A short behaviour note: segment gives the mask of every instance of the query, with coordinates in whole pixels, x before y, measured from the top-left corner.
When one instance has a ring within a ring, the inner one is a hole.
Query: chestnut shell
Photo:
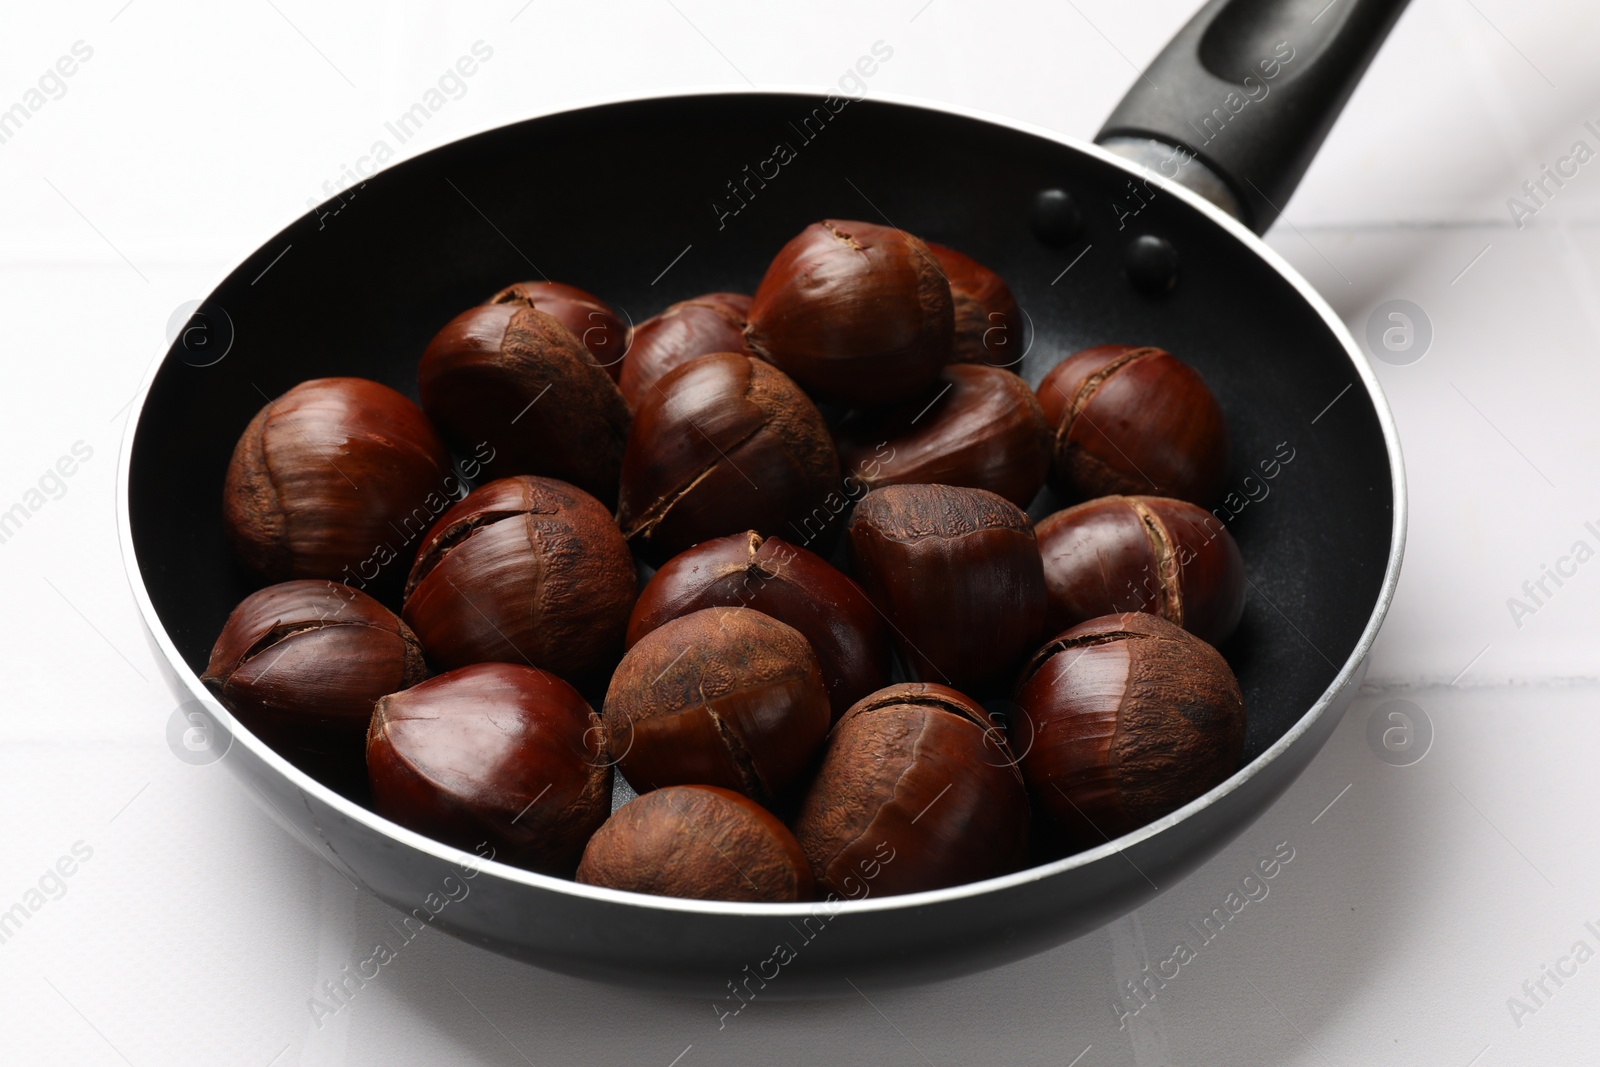
[[[855,704],[832,730],[822,762],[795,820],[795,833],[819,884],[847,897],[915,892],[980,880],[1017,868],[1025,854],[1029,815],[1026,789],[1007,745],[979,705],[955,690],[936,684],[910,683],[887,687]]]
[[[574,486],[554,479],[518,475],[484,484],[443,514],[422,542],[408,582],[403,614],[434,665],[446,669],[484,661],[527,662],[583,684],[609,666],[619,647],[637,588],[636,569],[623,539],[603,504]]]
[[[829,220],[812,224],[785,245],[770,264],[753,297],[746,334],[748,350],[776,365],[819,398],[854,407],[869,407],[909,399],[927,388],[953,352],[954,313],[950,287],[936,259],[921,240],[899,229],[865,222]]]
[[[1141,827],[1208,791],[1237,770],[1242,756],[1246,719],[1240,688],[1225,660],[1212,646],[1160,617],[1142,613],[1127,613],[1090,620],[1055,636],[1036,653],[1022,675],[1010,731],[1033,802],[1080,845],[1098,844]]]
[[[817,657],[835,720],[856,701],[888,683],[889,639],[882,617],[856,584],[817,555],[775,537],[765,538],[753,530],[700,543],[666,562],[645,586],[630,616],[627,635],[628,648],[665,623],[689,613],[711,607],[748,607],[795,628],[804,636]]]
[[[245,428],[233,452],[224,483],[223,510],[226,533],[243,565],[265,582],[322,578],[365,586],[385,560],[392,560],[397,533],[416,513],[431,522],[432,502],[447,499],[456,483],[445,446],[417,405],[387,386],[365,379],[344,377],[307,380],[266,404]],[[388,581],[379,578],[379,590],[397,583],[398,569]]]
[[[1046,599],[1042,562],[1030,521],[1018,506],[986,490],[936,485],[897,485],[871,491],[858,503],[848,529],[857,578],[871,600],[888,617],[902,658],[918,679],[943,682],[962,691],[982,693],[1007,683],[1014,669],[1036,645],[1043,631]]]
[[[1102,615],[1138,610],[1160,616],[1214,645],[1229,638],[1243,613],[1246,583],[1241,553],[1231,534],[1213,514],[1187,502],[1169,498],[1108,496],[1092,500],[1050,515],[1036,525],[1049,601],[1047,628],[1055,632]]]
[[[517,304],[535,308],[552,316],[576,336],[600,367],[616,382],[619,378],[624,357],[629,345],[629,328],[617,312],[593,294],[564,283],[547,281],[526,281],[513,284],[494,294],[488,304]]]
[[[811,899],[814,883],[806,858],[791,832],[775,816],[739,793],[709,785],[667,786],[639,796],[614,812],[589,841],[575,877],[581,883],[635,892],[685,898],[748,902],[791,903]]]
[[[672,370],[700,356],[724,351],[745,352],[744,333],[750,302],[749,296],[733,293],[711,293],[672,305],[634,328],[626,357],[621,366],[619,387],[630,408],[637,409],[654,391],[659,380]]]
[[[1015,299],[1006,283],[996,272],[957,250],[929,241],[926,245],[943,270],[951,290],[954,309],[954,361],[1015,370],[1019,366],[1025,352],[1022,317]]]
[[[816,657],[799,631],[757,611],[737,607],[704,609],[675,619],[648,633],[629,650],[611,678],[602,714],[617,767],[639,793],[669,785],[704,784],[732,789],[768,806],[801,776],[826,735],[831,715]]]
[[[638,410],[622,464],[618,522],[633,548],[656,565],[700,541],[752,528],[766,535],[790,532],[819,510],[826,512],[825,502],[838,485],[838,466],[833,444],[821,415],[809,398],[781,371],[739,353],[718,353],[694,359],[667,374]]]
[[[953,364],[944,368],[928,393],[893,407],[851,412],[834,431],[840,461],[848,481],[853,477],[869,489],[898,484],[934,483],[991,490],[1025,509],[1043,485],[1050,466],[1050,431],[1034,392],[1016,373],[974,364]]]
[[[516,664],[482,663],[452,671],[379,700],[374,708],[366,747],[374,807],[380,814],[418,832],[470,851],[485,841],[494,848],[495,859],[551,873],[569,873],[590,836],[606,818],[610,810],[611,773],[598,717],[573,687],[551,673]]]
[[[375,702],[382,696],[420,683],[428,674],[419,641],[407,625],[375,599],[351,587],[324,580],[296,580],[271,586],[250,594],[231,612],[214,645],[201,681],[253,732],[307,772],[338,787],[364,781],[363,741]]]
[[[630,412],[615,384],[572,332],[554,317],[524,303],[510,302],[473,307],[452,319],[432,339],[422,357],[417,377],[422,405],[449,438],[467,453],[486,443],[493,451],[483,464],[490,476],[533,474],[562,479],[606,501],[614,500],[622,455],[630,424]]]
[[[1162,349],[1109,343],[1077,352],[1051,370],[1038,385],[1038,398],[1053,434],[1051,484],[1071,500],[1114,494],[1146,494],[1178,498],[1206,507],[1221,493],[1229,461],[1229,437],[1222,409],[1198,372]]]

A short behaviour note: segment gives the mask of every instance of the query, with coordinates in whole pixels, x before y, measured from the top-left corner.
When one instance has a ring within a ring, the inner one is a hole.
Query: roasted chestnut
[[[980,880],[1013,870],[1023,860],[1028,830],[1028,802],[1022,778],[1005,742],[979,705],[955,690],[939,685],[913,683],[890,686],[856,703],[832,730],[821,765],[795,820],[795,834],[819,884],[848,897],[915,892]],[[867,882],[867,895],[859,892],[859,882]]]
[[[487,483],[445,512],[423,540],[408,581],[403,614],[432,662],[443,670],[486,660],[525,663],[557,672],[576,682],[585,682],[610,665],[620,645],[637,588],[636,571],[625,542],[604,506],[577,487],[552,479],[521,475]]]
[[[689,613],[711,607],[744,607],[759,611],[799,630],[816,655],[835,719],[856,701],[888,683],[889,656],[887,631],[881,615],[854,582],[814,553],[752,530],[703,542],[671,559],[658,570],[641,593],[629,620],[627,642],[629,647],[665,623]]]
[[[537,474],[565,480],[604,500],[615,500],[617,479],[630,422],[629,410],[616,386],[570,330],[554,317],[526,304],[513,302],[476,306],[455,317],[430,341],[419,366],[419,389],[423,407],[458,448],[469,448],[485,441],[493,451],[484,464],[490,476]]]
[[[497,292],[490,300],[490,304],[516,304],[535,308],[555,318],[579,339],[598,365],[605,369],[613,381],[618,381],[624,356],[629,346],[629,327],[615,311],[593,294],[563,283],[546,281],[518,282]]]
[[[703,540],[750,528],[765,534],[784,532],[822,507],[839,482],[834,446],[818,409],[786,375],[771,366],[737,353],[718,353],[697,358],[667,374],[638,410],[623,461],[617,518],[624,534],[644,557],[657,564]]]
[[[625,778],[640,793],[667,785],[706,784],[732,789],[768,806],[798,778],[822,743],[831,719],[827,696],[815,655],[800,632],[760,612],[738,607],[703,609],[673,620],[647,634],[627,652],[612,677],[602,712],[613,757]]]
[[[1246,717],[1239,686],[1225,660],[1210,644],[1165,620],[1145,613],[1127,613],[1090,620],[1057,635],[1035,654],[1023,673],[1010,726],[1011,742],[1021,754],[1020,766],[1034,803],[1079,845],[1098,844],[1143,826],[1206,792],[1232,774],[1241,763]]]
[[[1053,434],[1051,482],[1058,491],[1076,500],[1114,494],[1146,494],[1174,497],[1207,507],[1221,491],[1229,459],[1229,437],[1222,409],[1198,372],[1160,348],[1113,344],[1081,350],[1053,368],[1040,383],[1037,396]]]
[[[415,512],[432,518],[455,483],[447,450],[417,405],[387,386],[360,378],[325,378],[303,382],[264,406],[246,427],[234,450],[225,478],[223,504],[225,531],[241,562],[262,581],[277,582],[295,578],[336,579],[363,586],[376,579],[380,591],[397,582],[398,571],[382,569],[398,557],[390,542]]]
[[[1034,393],[1016,373],[968,363],[945,366],[926,394],[892,407],[851,412],[834,432],[841,466],[869,489],[895,484],[932,483],[988,489],[1025,508],[1044,484],[1050,461],[1050,432]]]
[[[620,368],[619,387],[630,408],[637,409],[654,390],[657,382],[670,371],[699,356],[726,351],[745,352],[743,333],[750,304],[749,296],[732,293],[712,293],[674,304],[633,329],[627,356]]]
[[[340,789],[364,782],[363,741],[376,699],[421,682],[428,674],[419,642],[408,626],[375,599],[349,586],[323,580],[294,580],[253,592],[232,611],[214,646],[201,681],[256,735],[310,774]]]
[[[812,224],[785,245],[770,264],[753,297],[746,334],[748,350],[774,364],[820,398],[852,407],[869,407],[906,400],[923,392],[953,355],[954,315],[950,287],[936,259],[921,240],[899,229],[864,222],[827,220]]]
[[[569,873],[591,835],[604,821],[610,809],[611,773],[598,717],[575,689],[551,673],[517,664],[481,663],[455,670],[378,700],[373,710],[366,749],[372,796],[378,813],[410,829],[467,850],[487,841],[498,860],[551,873]]]
[[[1035,530],[1043,560],[1049,603],[1046,628],[1053,633],[1102,615],[1134,611],[1157,615],[1216,645],[1232,634],[1242,614],[1246,584],[1240,551],[1231,534],[1213,514],[1190,503],[1169,498],[1108,496],[1083,503],[1040,520]]]
[[[1043,630],[1046,602],[1042,563],[1032,527],[1025,513],[1009,501],[985,490],[937,485],[897,485],[871,491],[857,504],[848,529],[857,578],[870,599],[889,618],[901,656],[918,679],[943,682],[967,692],[983,693],[1004,681],[1038,641]]]
[[[577,882],[633,892],[685,898],[747,902],[790,903],[811,899],[814,882],[805,857],[791,832],[775,816],[739,793],[709,785],[669,786],[643,794],[617,810],[591,838],[576,872]]]
[[[1010,289],[999,275],[961,252],[930,241],[926,244],[944,272],[952,293],[954,312],[954,359],[958,362],[1014,369],[1020,364],[1025,348],[1021,315]]]

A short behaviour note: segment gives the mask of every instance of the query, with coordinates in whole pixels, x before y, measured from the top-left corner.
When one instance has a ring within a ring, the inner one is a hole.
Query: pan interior
[[[309,378],[349,374],[377,379],[415,398],[417,360],[432,334],[455,314],[512,281],[549,277],[591,290],[639,321],[675,301],[714,289],[752,292],[772,254],[806,224],[824,217],[885,221],[966,252],[1002,273],[1031,321],[1032,345],[1022,368],[1031,383],[1071,352],[1094,343],[1120,342],[1163,346],[1200,369],[1228,414],[1234,447],[1229,494],[1218,509],[1241,546],[1250,583],[1244,622],[1223,649],[1240,679],[1249,715],[1247,760],[1279,738],[1324,691],[1358,643],[1380,593],[1394,520],[1390,468],[1377,412],[1338,338],[1289,281],[1205,215],[1177,198],[1075,148],[981,121],[899,104],[855,100],[836,112],[815,96],[732,94],[629,102],[541,118],[475,136],[404,163],[293,224],[251,256],[206,301],[201,311],[231,325],[232,347],[210,366],[175,344],[154,380],[133,440],[128,497],[132,541],[154,609],[187,664],[198,673],[229,611],[252,587],[231,561],[219,520],[222,477],[238,433],[266,400]],[[1120,272],[1123,247],[1142,233],[1171,240],[1181,257],[1181,283],[1164,297],[1137,294]],[[1064,247],[1045,246],[1030,231],[1030,206],[1039,190],[1068,190],[1085,213],[1083,236]],[[1042,498],[1035,515],[1060,505]]]

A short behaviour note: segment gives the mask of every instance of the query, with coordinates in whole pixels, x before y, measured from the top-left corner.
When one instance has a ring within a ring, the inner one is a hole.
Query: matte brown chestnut
[[[915,892],[976,881],[1006,873],[1020,865],[1026,847],[1029,813],[1024,783],[1006,744],[981,707],[961,693],[941,685],[912,683],[889,686],[854,705],[831,732],[823,761],[795,820],[795,834],[819,884],[849,898]]]
[[[408,582],[403,615],[416,633],[431,662],[444,670],[484,661],[526,662],[582,683],[611,664],[619,647],[637,588],[636,570],[625,542],[604,506],[587,493],[556,479],[519,476],[487,483],[445,512],[423,540]]]
[[[1080,500],[1111,494],[1146,494],[1173,497],[1208,507],[1221,492],[1229,459],[1229,438],[1223,411],[1197,371],[1160,348],[1103,344],[1072,355],[1047,374],[1038,387],[1038,398],[1053,432],[1051,483],[1064,495]]]
[[[953,364],[944,368],[926,394],[892,407],[851,412],[836,429],[835,438],[842,469],[868,489],[897,484],[932,483],[988,489],[1025,508],[1044,484],[1050,461],[1050,433],[1033,391],[1016,373],[974,364]]]
[[[733,789],[767,806],[803,772],[827,733],[830,717],[827,696],[815,655],[799,631],[759,612],[738,607],[706,609],[682,616],[650,632],[629,650],[612,676],[602,714],[618,768],[637,792],[681,784],[707,784]]]
[[[709,785],[668,786],[639,796],[616,811],[591,838],[576,872],[577,882],[626,891],[684,898],[749,902],[790,903],[808,900],[813,896],[813,879],[805,857],[789,829],[769,812],[739,793]]]
[[[624,355],[628,348],[628,327],[619,314],[593,294],[563,283],[546,281],[518,282],[497,292],[490,300],[490,304],[516,304],[535,308],[555,318],[581,341],[596,363],[615,381],[619,378]]]
[[[351,587],[324,580],[296,580],[267,587],[249,595],[233,610],[216,641],[201,681],[254,733],[301,768],[336,787],[364,780],[363,741],[376,699],[421,682],[428,674],[418,639],[402,621],[375,599]]]
[[[1231,534],[1213,514],[1186,502],[1168,498],[1107,496],[1049,515],[1036,525],[1049,599],[1047,629],[1053,633],[1101,615],[1133,611],[1158,615],[1214,645],[1230,636],[1242,615],[1246,585],[1241,553]]]
[[[961,252],[933,242],[926,243],[943,271],[951,289],[954,309],[954,359],[959,362],[1014,369],[1020,364],[1025,348],[1022,317],[1010,289],[999,275]]]
[[[422,406],[460,450],[471,451],[485,441],[492,451],[484,466],[491,476],[536,474],[565,480],[606,501],[615,499],[618,474],[630,423],[628,408],[615,384],[568,328],[550,315],[522,303],[487,304],[467,310],[448,323],[429,343],[418,370]]]
[[[367,581],[382,562],[399,525],[430,498],[438,499],[454,481],[448,452],[420,408],[388,386],[358,378],[322,378],[301,383],[265,405],[246,427],[234,450],[225,478],[223,502],[225,530],[241,562],[264,582],[314,578]]]
[[[378,700],[372,714],[366,752],[374,805],[378,813],[410,829],[470,851],[487,841],[498,860],[551,873],[569,873],[591,835],[604,821],[610,809],[611,773],[598,717],[573,687],[551,673],[516,664],[485,662],[456,670]]]
[[[723,351],[745,352],[744,329],[750,304],[749,296],[732,293],[712,293],[674,304],[633,329],[627,356],[621,367],[619,386],[630,407],[636,410],[655,389],[657,382],[672,370],[697,357]]]
[[[1037,652],[1023,673],[1010,732],[1030,794],[1037,805],[1081,845],[1098,844],[1141,827],[1208,791],[1238,769],[1243,751],[1245,713],[1238,683],[1221,655],[1210,645],[1165,620],[1145,613],[1127,613],[1091,620],[1055,636]]]
[[[719,353],[697,358],[667,374],[639,408],[623,460],[618,513],[619,524],[635,550],[657,564],[703,540],[751,528],[767,535],[785,531],[818,509],[838,485],[838,466],[833,444],[818,409],[788,377],[771,366],[737,353]]]
[[[870,492],[858,503],[848,528],[856,575],[867,595],[890,620],[901,656],[918,679],[943,681],[966,692],[982,692],[1005,680],[1037,643],[1043,630],[1046,600],[1042,563],[1032,527],[1025,513],[1008,501],[985,490],[937,485],[894,485]]]
[[[855,221],[826,220],[809,226],[781,249],[768,268],[752,300],[746,337],[749,350],[783,370],[816,396],[851,407],[869,407],[906,400],[926,390],[953,352],[954,316],[950,288],[936,259],[921,240],[899,229]]]
[[[775,537],[764,538],[753,530],[706,541],[672,558],[657,571],[641,593],[629,620],[627,643],[630,648],[652,630],[691,612],[714,607],[747,607],[798,629],[816,655],[835,720],[854,702],[888,683],[889,659],[888,635],[882,617],[856,584],[817,555]]]

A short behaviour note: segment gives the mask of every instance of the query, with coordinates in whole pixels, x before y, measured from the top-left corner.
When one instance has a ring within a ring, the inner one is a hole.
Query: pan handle
[[[1121,101],[1096,138],[1097,142],[1203,194],[1261,234],[1271,225],[1299,183],[1324,138],[1409,0],[1211,0],[1173,39]]]

